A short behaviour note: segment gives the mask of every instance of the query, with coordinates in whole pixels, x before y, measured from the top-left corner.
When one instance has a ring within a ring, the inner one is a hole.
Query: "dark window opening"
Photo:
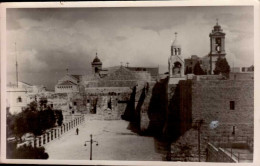
[[[230,101],[230,110],[235,110],[235,101]]]
[[[22,102],[22,98],[20,96],[17,98],[17,102]]]
[[[77,102],[76,102],[73,103],[75,107],[77,104]]]
[[[98,73],[99,70],[98,67],[95,67],[95,73]]]

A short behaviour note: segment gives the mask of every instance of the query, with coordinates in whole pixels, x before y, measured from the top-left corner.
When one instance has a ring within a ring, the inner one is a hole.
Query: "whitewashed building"
[[[27,90],[25,88],[15,87],[7,87],[6,94],[6,107],[8,111],[12,114],[15,114],[21,112],[27,105]]]

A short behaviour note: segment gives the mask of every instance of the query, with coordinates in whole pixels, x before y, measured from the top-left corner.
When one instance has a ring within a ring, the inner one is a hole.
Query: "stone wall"
[[[205,81],[194,81],[192,87],[192,113],[193,121],[200,120],[200,119],[204,120],[202,128],[207,134],[212,136],[215,135],[231,135],[233,131],[235,135],[240,136],[248,136],[253,139],[254,106],[254,84],[253,80],[213,80],[209,81],[203,80]],[[213,121],[218,121],[218,126],[211,129],[210,125]],[[235,105],[234,111],[230,107],[230,102],[234,101]]]
[[[249,79],[253,80],[254,78],[254,72],[243,73],[239,72],[233,72],[229,74],[229,79],[236,80],[251,80]]]
[[[246,142],[253,142],[254,114],[254,85],[253,80],[201,80],[199,81],[193,80],[191,84],[191,98],[187,97],[189,96],[188,88],[181,88],[181,93],[177,95],[180,97],[180,111],[186,109],[186,113],[184,110],[181,114],[175,116],[182,118],[182,116],[186,116],[189,111],[192,111],[192,122],[190,126],[191,128],[187,131],[176,141],[172,143],[172,148],[184,140],[190,144],[191,150],[191,154],[194,159],[190,158],[192,161],[195,160],[198,153],[198,120],[204,120],[200,128],[200,142],[201,160],[205,160],[206,155],[205,154],[208,141],[213,141],[214,138],[232,138],[236,142],[238,137],[243,137]],[[235,101],[235,106],[234,110],[230,109],[230,101]],[[180,129],[185,127],[188,124],[180,123]],[[187,81],[185,82],[180,82],[179,86],[187,85]],[[189,107],[190,103],[192,107]],[[185,122],[189,124],[189,121]]]

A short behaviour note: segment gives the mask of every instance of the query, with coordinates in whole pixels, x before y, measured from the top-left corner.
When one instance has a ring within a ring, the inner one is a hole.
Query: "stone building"
[[[191,58],[188,58],[184,60],[185,62],[185,74],[194,73],[194,69],[195,65],[199,62],[201,64],[202,62],[200,58],[196,55],[192,55]]]
[[[72,75],[67,72],[67,74],[62,78],[61,78],[55,86],[55,93],[68,93],[79,92],[79,86],[81,79],[81,75]]]
[[[12,114],[20,113],[27,105],[27,90],[25,88],[17,87],[7,87],[6,94],[6,105],[7,111],[8,111]]]
[[[138,72],[142,73],[140,72],[146,72],[150,73],[151,76],[154,81],[159,79],[159,67],[125,67],[128,69],[132,71]]]
[[[131,88],[138,86],[142,87],[146,82],[155,81],[159,74],[158,75],[159,68],[148,67],[133,67],[115,66],[106,68],[102,68],[102,63],[96,53],[96,56],[93,60],[91,64],[92,68],[92,73],[85,75],[72,75],[67,73],[62,79],[60,79],[55,87],[55,93],[60,94],[67,94],[67,100],[68,104],[66,109],[69,114],[67,116],[79,113],[88,113],[96,114],[98,118],[113,119],[117,119],[121,118],[122,112],[125,109],[127,102],[126,102],[131,92]]]
[[[22,81],[18,81],[18,87],[17,84],[13,84],[11,83],[7,84],[6,94],[6,98],[7,110],[12,114],[21,112],[27,105],[28,104],[35,99],[35,94],[48,92],[47,91],[46,88],[42,85],[32,85],[28,83]]]

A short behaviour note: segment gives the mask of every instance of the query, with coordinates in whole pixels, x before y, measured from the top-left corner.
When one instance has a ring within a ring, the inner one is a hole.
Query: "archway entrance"
[[[173,67],[172,70],[172,75],[180,75],[181,73],[182,64],[179,62],[175,62]]]

